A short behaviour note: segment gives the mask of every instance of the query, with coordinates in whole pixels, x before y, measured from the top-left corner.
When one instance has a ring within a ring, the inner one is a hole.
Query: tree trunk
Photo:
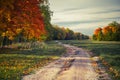
[[[2,43],[2,47],[5,47],[3,46],[7,45],[7,37],[5,36],[4,35]]]

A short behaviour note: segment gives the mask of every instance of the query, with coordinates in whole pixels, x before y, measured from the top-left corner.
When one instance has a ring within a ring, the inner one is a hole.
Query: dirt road
[[[99,80],[99,76],[98,73],[96,73],[92,65],[91,61],[92,61],[88,53],[86,53],[88,52],[82,49],[83,48],[78,48],[74,46],[67,45],[63,45],[67,48],[67,53],[58,60],[53,62],[48,65],[37,71],[36,72],[35,74],[28,75],[23,77],[23,80]]]

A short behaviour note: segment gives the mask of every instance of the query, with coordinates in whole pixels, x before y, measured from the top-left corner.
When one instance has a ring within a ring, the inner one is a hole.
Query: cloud
[[[95,7],[97,8],[81,8],[83,9],[79,8],[81,9],[77,8],[69,8],[66,10],[61,11],[54,13],[53,17],[52,21],[53,19],[53,22],[65,21],[69,21],[78,20],[76,21],[80,20],[78,21],[83,20],[88,20],[95,19],[99,19],[103,18],[101,19],[112,17],[119,17],[120,11],[119,9],[111,10],[111,8]]]
[[[120,17],[110,17],[108,18],[106,19],[119,19],[120,21]]]
[[[77,31],[82,32],[86,34],[91,35],[91,34],[95,28],[96,28],[100,25],[106,25],[111,22],[113,21],[117,21],[120,22],[120,0],[86,0],[88,1],[84,0],[50,0],[50,5],[51,3],[50,7],[52,11],[53,9],[54,13],[52,17],[52,21],[50,21],[54,24],[58,24],[56,25],[67,27],[75,31]]]
[[[116,12],[120,12],[120,9],[115,9],[117,10],[108,10],[95,12],[92,14],[96,14],[107,13]]]
[[[84,21],[68,21],[64,22],[66,21],[61,22],[57,22],[54,24],[65,25],[69,25],[70,23],[70,25],[83,24],[90,23],[103,22],[102,20],[86,20]]]

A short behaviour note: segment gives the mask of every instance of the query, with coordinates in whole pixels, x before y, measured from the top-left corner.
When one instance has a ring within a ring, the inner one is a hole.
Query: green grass
[[[67,44],[75,45],[73,46],[81,47],[90,51],[94,53],[95,54],[91,56],[99,56],[102,60],[103,64],[107,67],[109,72],[113,78],[113,80],[120,80],[120,42],[112,41],[97,41],[85,40],[81,41],[75,40],[77,41],[73,40],[69,40],[71,41],[60,41]]]
[[[34,72],[34,70],[35,70],[42,67],[48,63],[59,58],[65,51],[66,50],[62,47],[64,46],[57,45],[53,40],[52,42],[48,42],[44,45],[39,48],[25,49],[18,49],[14,48],[12,49],[8,48],[0,49],[0,80],[21,80],[22,76],[27,75]]]

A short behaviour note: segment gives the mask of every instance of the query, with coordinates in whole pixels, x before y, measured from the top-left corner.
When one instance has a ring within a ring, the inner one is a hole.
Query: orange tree
[[[104,42],[104,40],[107,41],[120,41],[120,34],[119,36],[120,32],[120,24],[114,21],[115,22],[110,23],[109,25],[102,28],[97,28],[94,32],[93,36],[93,40],[99,40],[99,41],[103,40]]]
[[[6,40],[8,41],[10,41],[8,40],[13,41],[15,37],[18,37],[18,41],[19,39],[18,33],[19,34],[21,33],[23,38],[27,40],[30,39],[34,38],[38,40],[42,39],[40,37],[40,35],[41,35],[45,34],[44,23],[41,8],[40,10],[40,6],[42,3],[43,5],[46,0],[8,0],[10,1],[6,0],[0,0],[0,32],[1,42],[3,42],[3,46],[6,45]]]

